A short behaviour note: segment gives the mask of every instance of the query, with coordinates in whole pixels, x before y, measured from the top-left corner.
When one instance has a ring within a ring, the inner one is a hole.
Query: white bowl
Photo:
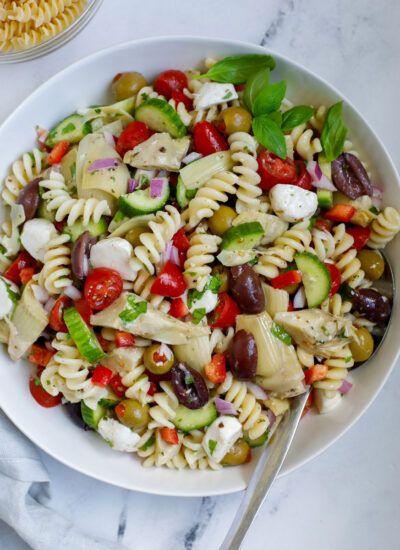
[[[20,430],[43,450],[70,467],[100,480],[126,488],[150,493],[180,496],[197,496],[214,495],[243,490],[246,486],[256,462],[237,468],[227,468],[218,472],[143,468],[133,455],[114,452],[94,433],[81,431],[69,420],[61,407],[47,410],[37,405],[30,395],[28,387],[28,370],[26,362],[13,363],[3,349],[0,356],[0,406]],[[40,87],[19,106],[0,128],[0,140],[2,147],[0,174],[1,182],[6,175],[10,165],[20,154],[31,149],[35,139],[35,125],[50,128],[57,122],[80,107],[106,102],[111,79],[116,73],[129,70],[139,70],[151,81],[160,71],[171,68],[184,69],[198,65],[205,56],[221,57],[252,53],[265,53],[265,49],[255,45],[219,39],[184,37],[160,37],[132,42],[113,47],[83,59],[62,71]],[[399,349],[395,334],[396,328],[400,327],[400,309],[395,306],[387,338],[373,361],[364,368],[357,369],[351,376],[355,386],[333,413],[321,416],[309,414],[302,422],[280,475],[289,473],[319,454],[346,432],[374,400],[394,365]],[[350,137],[374,171],[374,181],[383,186],[385,203],[400,207],[399,178],[384,146],[355,108],[333,87],[303,67],[272,51],[277,63],[273,76],[274,81],[286,79],[288,83],[287,96],[298,104],[331,104],[344,98],[344,115]],[[400,276],[400,238],[387,248],[398,285]]]

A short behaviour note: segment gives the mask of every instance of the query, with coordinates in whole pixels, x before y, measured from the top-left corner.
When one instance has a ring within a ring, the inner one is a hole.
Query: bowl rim
[[[255,47],[262,53],[263,51],[303,72],[320,81],[328,89],[345,101],[346,105],[360,117],[370,132],[378,142],[386,156],[386,160],[392,169],[400,187],[400,177],[392,158],[379,135],[353,104],[341,91],[317,74],[300,63],[281,53],[268,47],[243,41],[209,36],[185,35],[163,35],[161,36],[144,38],[136,40],[130,40],[108,46],[79,59],[66,66],[47,79],[24,99],[4,120],[0,125],[0,131],[24,106],[42,92],[43,88],[61,78],[76,67],[87,62],[98,58],[111,51],[125,48],[131,45],[155,43],[196,41],[206,43],[210,40],[231,47],[233,52],[236,45],[242,48],[247,47],[253,51]],[[243,489],[237,487],[221,489],[210,487],[205,491],[199,491],[183,494],[173,490],[159,489],[155,487],[141,488],[132,488],[116,481],[106,480],[99,475],[92,473],[89,469],[75,465],[49,448],[43,443],[39,444],[34,441],[24,429],[20,428],[12,413],[3,409],[0,403],[0,408],[13,423],[25,436],[42,450],[56,460],[76,471],[99,481],[129,490],[133,490],[149,494],[189,497],[208,496],[214,496],[232,493]],[[295,471],[320,455],[350,430],[376,399],[393,370],[400,355],[400,346],[394,356],[391,364],[386,373],[375,387],[372,397],[357,412],[352,420],[332,439],[310,455],[298,461],[290,467],[285,468],[285,463],[277,477],[282,477]],[[392,315],[397,306],[393,301]]]

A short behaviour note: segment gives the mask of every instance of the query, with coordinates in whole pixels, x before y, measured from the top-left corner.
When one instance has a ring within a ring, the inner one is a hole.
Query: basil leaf
[[[279,127],[281,127],[282,121],[282,115],[280,111],[276,111],[272,113],[270,113],[268,114],[268,118],[269,118],[275,122]]]
[[[321,135],[321,142],[327,161],[333,162],[342,152],[347,132],[347,128],[344,123],[342,116],[342,109],[343,101],[340,101],[329,108],[326,115]]]
[[[286,144],[283,132],[276,123],[267,115],[262,115],[253,119],[252,128],[255,136],[259,143],[278,156],[283,159],[286,159]]]
[[[303,105],[294,107],[283,113],[282,120],[282,125],[281,127],[283,131],[290,130],[308,121],[312,117],[314,113],[314,109],[309,106]]]
[[[252,106],[256,98],[259,93],[263,88],[268,86],[270,82],[270,67],[265,67],[256,72],[251,75],[247,81],[243,97],[244,102],[249,110],[252,111]]]
[[[257,96],[252,106],[252,111],[255,116],[271,113],[278,110],[284,97],[286,90],[286,81],[281,81],[262,89]]]
[[[225,83],[240,84],[245,83],[250,76],[256,71],[263,68],[268,67],[272,70],[275,68],[276,64],[275,60],[270,55],[251,54],[233,57],[228,57],[218,62],[205,74],[191,77],[194,79],[208,78],[216,82]]]

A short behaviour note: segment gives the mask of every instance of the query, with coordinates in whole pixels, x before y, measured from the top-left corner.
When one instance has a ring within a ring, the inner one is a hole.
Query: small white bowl
[[[47,453],[74,469],[105,482],[129,489],[158,494],[181,496],[196,496],[215,495],[243,490],[247,484],[255,465],[255,461],[242,467],[224,469],[218,472],[143,468],[135,456],[112,451],[95,433],[81,431],[67,417],[62,407],[47,410],[37,405],[30,395],[28,385],[28,370],[26,362],[12,363],[4,348],[0,355],[0,406],[20,430]],[[205,56],[221,57],[252,53],[267,53],[262,47],[241,42],[218,39],[186,37],[159,37],[127,43],[104,50],[83,59],[62,71],[45,83],[23,102],[0,128],[0,139],[2,146],[0,176],[1,182],[8,172],[9,166],[20,154],[31,149],[35,140],[35,125],[50,128],[61,119],[81,107],[106,102],[111,80],[116,73],[131,70],[142,72],[151,81],[161,71],[172,68],[185,69],[197,66]],[[364,368],[357,369],[351,376],[355,387],[332,414],[324,415],[308,414],[301,423],[293,445],[281,471],[281,475],[291,472],[320,453],[345,433],[375,399],[395,363],[400,348],[395,335],[400,326],[400,309],[394,306],[391,325],[385,341],[373,361]],[[331,104],[344,98],[344,117],[349,130],[349,137],[373,170],[373,180],[384,189],[384,203],[400,207],[400,182],[394,166],[383,144],[354,107],[333,87],[303,67],[279,54],[271,52],[278,64],[272,76],[275,81],[285,79],[288,83],[287,96],[297,104]],[[396,239],[387,249],[398,286],[400,277],[400,239]]]

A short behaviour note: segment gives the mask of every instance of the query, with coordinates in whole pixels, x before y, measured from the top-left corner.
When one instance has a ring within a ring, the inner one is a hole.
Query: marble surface
[[[54,73],[83,56],[107,46],[131,39],[158,35],[187,34],[218,36],[262,44],[306,65],[342,90],[366,117],[386,144],[398,167],[398,131],[400,120],[398,108],[400,37],[398,30],[400,7],[398,0],[387,0],[383,4],[370,0],[261,0],[229,0],[191,2],[175,0],[174,4],[157,0],[145,3],[132,0],[104,0],[103,6],[85,31],[69,44],[45,58],[23,64],[0,67],[0,122],[29,93]],[[396,548],[400,537],[400,480],[398,460],[400,444],[396,434],[400,396],[400,370],[392,375],[376,401],[358,423],[339,441],[326,452],[296,472],[276,482],[243,546],[244,550],[258,550],[267,547],[336,550]],[[241,500],[241,494],[212,498],[166,498],[130,492],[98,482],[71,470],[42,453],[42,457],[52,477],[52,506],[73,521],[85,532],[122,543],[120,548],[155,550],[217,550]],[[0,525],[0,549],[21,550],[26,548],[5,525]]]

